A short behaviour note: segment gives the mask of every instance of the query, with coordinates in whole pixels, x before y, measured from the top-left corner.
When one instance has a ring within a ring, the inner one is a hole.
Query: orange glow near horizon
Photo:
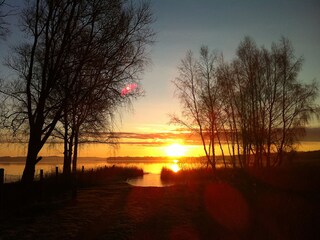
[[[92,144],[80,145],[79,153],[78,157],[101,157],[103,158],[119,156],[144,157],[161,157],[165,156],[175,158],[184,157],[195,157],[204,156],[203,145],[191,144],[186,145],[178,144],[169,144],[173,142],[169,139],[168,145],[158,144],[147,145],[139,144],[121,144],[117,147],[111,147],[105,144]],[[27,145],[18,143],[0,143],[0,156],[9,156],[13,157],[18,156],[26,156],[27,150]],[[38,155],[44,157],[49,156],[63,156],[63,146],[61,143],[56,145],[45,145]],[[297,146],[297,151],[311,151],[320,150],[320,141],[308,142],[303,142]],[[228,154],[228,149],[227,145],[223,145],[224,154]],[[216,152],[217,156],[221,154],[220,148],[216,148]]]

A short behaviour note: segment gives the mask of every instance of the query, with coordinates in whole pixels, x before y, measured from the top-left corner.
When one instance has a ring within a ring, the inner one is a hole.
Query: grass
[[[249,192],[255,189],[264,189],[268,188],[273,189],[277,189],[281,191],[289,191],[307,193],[320,193],[320,165],[299,165],[288,167],[266,169],[268,168],[251,168],[245,169],[235,168],[219,168],[214,171],[209,168],[205,168],[183,169],[177,172],[174,172],[167,168],[163,168],[161,172],[161,177],[162,181],[166,181],[178,183],[186,183],[195,182],[212,181],[225,182],[240,189],[248,189]]]
[[[68,178],[61,174],[57,176],[53,173],[46,174],[44,180],[35,181],[31,184],[27,186],[20,182],[9,183],[5,183],[0,190],[0,221],[11,215],[15,215],[28,214],[34,210],[35,206],[45,205],[49,203],[58,203],[69,200],[75,197],[77,189],[93,187],[94,186],[110,184],[117,182],[125,181],[130,178],[138,177],[143,175],[143,170],[133,167],[117,167],[103,167],[82,172],[78,170],[76,179],[68,177]]]
[[[214,178],[213,171],[209,168],[203,168],[183,169],[177,172],[175,172],[168,168],[164,167],[165,168],[162,168],[160,176],[162,181],[167,181],[179,183],[189,182],[196,181],[201,181],[205,180],[212,179]]]
[[[65,201],[63,196],[45,202],[41,201],[17,218],[6,219],[0,225],[0,238],[9,239],[138,239],[258,239],[266,240],[271,239],[320,239],[320,233],[318,229],[320,222],[320,166],[301,166],[272,169],[220,169],[215,172],[209,169],[187,169],[175,173],[168,169],[162,169],[162,180],[177,182],[172,186],[163,188],[153,187],[144,188],[129,186],[123,182],[127,179],[143,173],[138,169],[114,168],[103,168],[78,174],[78,194],[76,199],[72,200],[70,191],[64,192],[69,195],[69,200]],[[60,180],[52,176],[46,184]]]
[[[320,222],[320,209],[319,205],[320,199],[320,166],[302,165],[289,167],[269,169],[218,169],[214,172],[209,169],[194,169],[182,170],[176,173],[168,169],[163,169],[161,173],[161,178],[166,181],[175,182],[187,186],[197,185],[195,194],[201,194],[202,202],[209,205],[206,210],[202,209],[204,216],[212,214],[215,221],[220,225],[236,230],[235,233],[240,229],[244,236],[238,235],[239,239],[319,239],[320,234],[317,227]],[[247,223],[245,219],[249,219]]]
[[[111,167],[103,167],[92,170],[86,171],[83,173],[79,171],[77,174],[78,178],[77,181],[80,187],[86,186],[109,183],[113,181],[125,181],[128,179],[134,178],[138,177],[143,176],[144,173],[143,170],[136,167],[118,167],[115,166]]]

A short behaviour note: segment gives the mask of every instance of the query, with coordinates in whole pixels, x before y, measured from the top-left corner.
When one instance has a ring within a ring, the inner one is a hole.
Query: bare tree
[[[223,160],[225,153],[221,145],[226,144],[232,161],[232,166],[249,167],[268,167],[280,165],[283,161],[286,152],[290,151],[299,139],[309,121],[315,113],[318,117],[320,108],[316,101],[318,94],[318,87],[316,83],[304,84],[297,78],[302,66],[302,59],[295,56],[291,43],[283,37],[278,44],[273,43],[271,50],[257,46],[253,39],[246,37],[239,45],[234,59],[229,63],[225,62],[222,57],[217,59],[214,55],[210,55],[207,48],[201,48],[199,60],[195,59],[190,51],[183,60],[179,68],[179,77],[175,79],[174,84],[183,109],[183,119],[173,116],[172,121],[186,127],[200,135],[208,163],[214,168],[216,164],[215,145],[220,144]]]
[[[312,114],[319,114],[319,105],[315,104],[315,101],[318,95],[318,87],[316,82],[309,84],[303,84],[297,79],[302,66],[302,58],[296,58],[294,54],[294,50],[288,39],[282,38],[279,43],[273,45],[273,54],[278,67],[278,81],[277,85],[279,90],[277,112],[273,115],[278,116],[275,123],[276,123],[280,130],[276,135],[274,143],[277,149],[277,158],[274,160],[273,165],[279,165],[283,162],[284,153],[292,149],[292,145],[297,141],[304,130],[305,125],[308,124]]]
[[[262,141],[264,132],[260,129],[263,129],[263,107],[261,103],[263,84],[261,77],[263,74],[263,69],[260,63],[260,52],[254,41],[247,36],[240,44],[237,51],[237,57],[234,62],[233,66],[234,66],[239,89],[238,96],[239,99],[238,104],[239,104],[238,111],[240,118],[242,137],[242,144],[244,160],[246,165],[250,164],[251,158],[251,154],[253,154],[254,165],[258,166],[263,150],[263,143]]]
[[[235,138],[231,138],[231,142],[235,141],[242,146],[238,149],[238,154],[242,155],[239,159],[240,166],[252,166],[260,167],[264,165],[268,167],[282,164],[284,153],[290,150],[298,140],[304,128],[314,113],[317,114],[319,110],[319,106],[315,103],[318,93],[317,86],[315,82],[309,85],[301,83],[298,79],[298,74],[301,69],[303,59],[295,57],[292,46],[288,40],[284,38],[277,44],[273,43],[270,51],[264,47],[258,48],[252,38],[246,37],[239,45],[236,57],[231,64],[221,63],[219,69],[218,73],[219,82],[224,90],[224,107],[226,115],[230,118],[229,130]]]
[[[174,115],[171,119],[172,122],[183,126],[199,134],[207,160],[207,162],[214,170],[216,167],[216,152],[215,148],[217,135],[219,100],[217,84],[215,74],[216,54],[210,53],[207,47],[202,47],[200,50],[200,56],[199,60],[195,59],[191,51],[188,52],[186,56],[181,62],[179,69],[179,77],[174,80],[173,82],[175,86],[177,95],[183,108],[182,114],[182,118]]]
[[[222,105],[221,110],[220,118],[224,119],[226,120],[222,123],[225,136],[226,143],[228,148],[228,152],[231,158],[232,167],[236,167],[236,159],[240,167],[243,165],[240,153],[240,139],[237,109],[237,103],[236,92],[237,87],[235,77],[233,73],[231,64],[225,62],[222,55],[218,64],[217,73],[218,84],[220,89],[220,96]]]
[[[107,87],[114,88],[114,84],[118,82],[123,84],[123,78],[114,78],[119,70],[128,67],[122,63],[134,61],[134,65],[128,73],[132,74],[142,69],[145,64],[145,49],[150,42],[150,38],[153,34],[149,27],[150,23],[150,15],[148,4],[141,4],[141,10],[136,13],[132,4],[125,5],[122,1],[104,1],[100,0],[86,1],[67,0],[59,1],[51,1],[37,0],[30,3],[21,16],[24,24],[24,30],[29,36],[28,42],[15,48],[15,56],[8,61],[8,65],[18,73],[18,78],[12,88],[5,92],[10,98],[12,111],[6,119],[19,129],[24,128],[28,136],[28,149],[26,163],[22,178],[22,182],[31,182],[34,177],[35,166],[40,159],[38,154],[54,130],[59,120],[63,118],[68,119],[69,111],[75,111],[75,107],[82,101],[89,102],[90,97],[99,95]],[[132,58],[132,54],[126,55],[131,52],[136,52],[137,45],[141,48],[136,58]],[[134,28],[128,28],[136,18],[136,16],[141,16]],[[103,97],[94,100],[96,101],[103,100]],[[71,116],[77,118],[78,114]],[[84,121],[79,119],[78,123]],[[129,35],[129,40],[125,37]]]
[[[100,38],[95,37],[92,41],[94,45],[94,55],[89,57],[91,61],[84,68],[83,73],[78,76],[79,79],[72,89],[65,93],[70,96],[67,105],[71,107],[64,118],[64,139],[68,140],[69,144],[64,146],[69,146],[65,151],[65,159],[70,159],[73,154],[72,168],[74,173],[76,172],[78,145],[80,136],[84,137],[84,132],[111,131],[113,122],[113,116],[118,107],[129,102],[132,97],[138,97],[140,92],[136,89],[125,95],[121,95],[121,90],[134,82],[138,81],[146,63],[148,62],[147,53],[147,46],[152,43],[154,34],[150,27],[153,20],[148,3],[143,3],[136,5],[121,6],[122,3],[114,4],[101,4],[101,1],[99,6],[93,6],[94,11],[91,14],[95,16],[96,21],[93,25],[103,26],[98,30],[103,33]],[[112,23],[105,25],[105,20],[102,16],[106,12],[114,14]],[[105,41],[107,36],[110,41]],[[86,130],[82,132],[84,125]],[[66,161],[64,165],[70,164]],[[92,28],[92,32],[97,31]],[[67,132],[69,127],[70,133]],[[69,126],[65,123],[69,122]],[[98,34],[91,34],[95,36]]]

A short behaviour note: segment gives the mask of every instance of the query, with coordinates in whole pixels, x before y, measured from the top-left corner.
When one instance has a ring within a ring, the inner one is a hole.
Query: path
[[[319,213],[319,208],[313,202],[305,202],[304,198],[287,193],[274,193],[264,192],[255,198],[254,203],[249,204],[238,191],[224,184],[214,184],[217,186],[182,185],[162,188],[152,187],[145,188],[141,187],[133,187],[125,183],[117,183],[109,185],[79,190],[77,200],[40,205],[33,209],[31,216],[25,214],[1,224],[0,229],[0,240],[13,239],[102,239],[175,239],[300,239],[312,239],[318,232],[316,218]]]

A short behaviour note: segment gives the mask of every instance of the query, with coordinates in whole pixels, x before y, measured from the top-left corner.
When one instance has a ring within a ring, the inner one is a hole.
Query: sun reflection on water
[[[179,161],[179,160],[176,159],[172,161],[174,162],[170,165],[170,169],[174,172],[176,173],[181,170],[181,167],[178,165]]]

